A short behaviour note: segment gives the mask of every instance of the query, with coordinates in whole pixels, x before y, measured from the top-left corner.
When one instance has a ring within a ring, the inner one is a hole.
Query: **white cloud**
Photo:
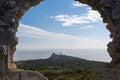
[[[62,22],[62,25],[65,26],[71,26],[76,25],[89,23],[94,22],[98,22],[100,19],[100,15],[97,11],[89,10],[88,13],[80,16],[81,15],[70,15],[64,14],[66,15],[60,15],[52,16],[49,18],[55,19],[57,21]]]
[[[88,7],[87,10],[92,10],[92,7]]]
[[[100,20],[101,19],[100,15],[97,11],[91,10],[89,10],[86,16],[83,17],[87,19],[92,21],[90,22],[96,22]]]
[[[75,7],[84,7],[88,5],[80,3],[78,2],[80,1],[75,1],[71,4]]]
[[[85,29],[83,30],[87,29],[90,29],[95,27],[92,25],[88,25],[86,26],[80,27],[80,29]]]
[[[83,37],[79,37],[65,34],[57,33],[50,32],[37,28],[36,28],[32,26],[20,24],[19,28],[18,32],[19,31],[17,34],[19,38],[19,45],[16,47],[20,50],[34,50],[38,49],[36,50],[43,49],[59,49],[57,48],[65,49],[69,49],[73,48],[71,49],[82,48],[80,49],[87,48],[105,48],[105,45],[107,45],[102,43],[106,43],[105,42],[95,39],[87,38]]]

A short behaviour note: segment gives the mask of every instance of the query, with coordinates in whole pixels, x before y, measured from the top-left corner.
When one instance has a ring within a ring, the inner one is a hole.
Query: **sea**
[[[106,62],[110,62],[111,60],[111,59],[106,49],[45,49],[41,50],[20,50],[16,51],[14,57],[14,61],[28,60],[39,59],[44,59],[49,58],[52,53],[61,54],[71,56],[80,58],[88,60],[97,61]]]

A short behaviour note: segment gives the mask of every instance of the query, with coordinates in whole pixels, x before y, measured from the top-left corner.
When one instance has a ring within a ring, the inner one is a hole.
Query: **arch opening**
[[[21,40],[18,40],[22,43],[25,43],[22,45],[21,43],[20,45],[22,48],[23,49],[29,48],[29,50],[34,50],[34,52],[38,53],[38,50],[43,49],[52,49],[50,50],[45,50],[49,52],[45,52],[50,54],[53,52],[57,52],[57,53],[61,52],[66,54],[70,53],[74,51],[73,49],[86,49],[87,52],[87,49],[100,49],[102,50],[98,50],[98,52],[101,52],[101,54],[99,53],[97,54],[97,50],[94,50],[95,52],[92,52],[93,54],[89,54],[89,53],[82,50],[76,50],[76,55],[78,58],[78,55],[83,57],[80,58],[91,59],[89,60],[94,60],[94,59],[107,62],[111,60],[109,59],[111,58],[107,57],[107,51],[102,48],[106,48],[107,38],[106,40],[106,36],[109,36],[102,33],[104,33],[109,34],[105,31],[105,27],[101,27],[106,25],[102,24],[101,18],[98,13],[91,10],[89,6],[85,5],[81,6],[80,7],[78,2],[72,2],[75,0],[70,1],[69,5],[70,9],[67,7],[67,9],[66,9],[62,7],[65,11],[61,13],[61,9],[62,8],[57,5],[61,5],[64,3],[67,5],[68,4],[64,0],[62,3],[58,2],[60,4],[56,4],[56,6],[54,6],[48,5],[54,3],[55,1],[57,2],[57,0],[52,1],[52,3],[48,0],[48,1],[49,2],[45,1],[36,7],[35,7],[29,11],[29,13],[24,16],[21,22],[21,23],[28,24],[36,26],[40,26],[36,28],[39,29],[41,28],[48,32],[49,31],[49,34],[51,34],[51,32],[54,32],[58,38],[56,38],[52,35],[49,35],[49,39],[44,40],[44,43],[41,39],[37,38],[41,36],[41,35],[36,38],[36,40],[34,37],[34,43],[29,36],[31,37],[31,34],[27,35],[26,38],[27,36],[26,42],[21,42]],[[20,34],[25,36],[27,30],[33,33],[37,31],[34,31],[29,30],[31,26],[27,25],[28,27],[25,27],[26,25],[20,24],[20,31],[22,31]],[[36,56],[38,57],[28,55],[29,57],[29,59],[34,58],[39,58],[39,56]],[[18,51],[18,56],[22,55],[23,51]],[[37,11],[36,13],[37,16],[35,16],[30,13]],[[34,44],[30,45],[26,44],[28,41]],[[59,21],[60,19],[64,19],[65,17],[66,19],[66,21]],[[25,59],[25,56],[20,56],[22,57],[18,59]],[[81,56],[77,51],[82,51],[82,52]],[[33,22],[30,22],[26,19],[33,20]],[[84,21],[84,23],[81,23],[81,20],[79,19],[83,18],[82,21]],[[25,40],[21,36],[19,39]],[[98,57],[97,56],[102,56],[105,55],[105,57]],[[46,9],[48,8],[51,6],[50,10]],[[72,49],[68,51],[64,49]],[[22,26],[24,26],[25,29],[22,29]],[[28,51],[24,52],[27,53],[31,53]],[[85,55],[87,55],[86,53],[88,53],[89,57]],[[74,56],[76,56],[72,54],[71,54],[68,54]],[[95,59],[94,55],[97,55]],[[69,23],[67,23],[71,21],[73,22]],[[41,34],[44,34],[40,32],[38,32]],[[32,46],[34,45],[38,47],[36,47]],[[49,11],[49,16],[48,14],[47,10],[48,12]],[[45,37],[41,38],[44,39],[45,39]],[[57,49],[57,51],[55,50],[53,49]],[[39,55],[41,54],[37,54],[35,55]],[[54,11],[53,9],[55,7]],[[39,17],[40,16],[42,16],[43,17]],[[44,16],[48,16],[46,17],[44,17]],[[61,34],[65,33],[64,34],[64,35]],[[96,54],[94,54],[94,53],[96,52]],[[58,13],[59,10],[59,15]],[[88,19],[85,18],[87,17]],[[50,20],[45,20],[48,19]],[[59,20],[55,20],[58,19],[59,19]],[[45,27],[40,27],[43,26]],[[43,56],[46,58],[44,55]],[[80,5],[82,5],[81,3]],[[57,11],[56,9],[57,7]],[[32,17],[34,16],[34,18]],[[42,22],[41,20],[42,18]],[[56,24],[57,22],[57,26]],[[33,30],[33,28],[31,29]],[[50,30],[48,30],[49,28]],[[94,42],[94,46],[93,44]],[[56,45],[57,43],[57,47]],[[102,51],[103,49],[103,53]],[[82,55],[83,53],[84,55]],[[46,7],[43,7],[44,6]],[[39,11],[40,10],[42,11]],[[78,11],[79,10],[81,11]],[[62,15],[62,18],[61,17]],[[74,21],[75,20],[77,21]],[[77,22],[79,23],[76,23]],[[32,24],[33,23],[35,24]],[[77,34],[74,34],[75,33]],[[101,35],[103,36],[100,36]],[[47,56],[48,58],[48,55]],[[51,9],[52,8],[52,10]]]

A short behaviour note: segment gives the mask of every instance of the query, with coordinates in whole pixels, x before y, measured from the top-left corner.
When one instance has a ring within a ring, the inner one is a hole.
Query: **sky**
[[[99,13],[96,11],[90,10],[92,9],[88,6],[84,4],[81,4],[72,0],[45,0],[38,5],[34,7],[33,7],[24,15],[20,21],[20,23],[17,34],[19,40],[19,44],[17,45],[17,49],[20,50],[31,50],[50,49],[100,49],[107,48],[106,44],[110,41],[109,34],[109,33],[105,27],[105,24],[103,24],[102,20]]]

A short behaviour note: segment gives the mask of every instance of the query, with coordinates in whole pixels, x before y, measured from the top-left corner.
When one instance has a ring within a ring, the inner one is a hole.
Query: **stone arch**
[[[16,49],[16,46],[18,41],[16,36],[17,28],[19,24],[19,21],[21,18],[29,8],[38,4],[44,0],[0,0],[0,33],[0,54],[1,60],[0,64],[3,63],[0,66],[0,69],[11,69],[15,68],[15,64],[13,64],[13,56]],[[111,57],[112,57],[111,66],[118,65],[120,62],[120,27],[119,18],[120,20],[119,11],[120,13],[119,5],[120,1],[118,0],[76,0],[74,1],[79,1],[81,3],[86,4],[92,7],[93,10],[97,10],[100,13],[104,23],[107,23],[106,27],[110,32],[111,33],[110,36],[112,39],[112,43],[111,41],[108,45],[108,51]]]
[[[118,65],[120,62],[120,56],[119,58],[120,52],[120,30],[119,25],[120,27],[119,21],[120,17],[119,14],[120,10],[117,9],[119,9],[119,5],[118,5],[120,2],[120,1],[116,0],[75,0],[78,1],[84,4],[87,4],[92,7],[93,10],[96,10],[100,13],[102,18],[103,18],[103,22],[108,24],[106,24],[106,28],[109,30],[110,34],[111,39],[112,37],[112,42],[108,42],[110,43],[106,46],[108,46],[108,50],[109,54],[112,59],[111,64],[107,66],[111,66]]]

